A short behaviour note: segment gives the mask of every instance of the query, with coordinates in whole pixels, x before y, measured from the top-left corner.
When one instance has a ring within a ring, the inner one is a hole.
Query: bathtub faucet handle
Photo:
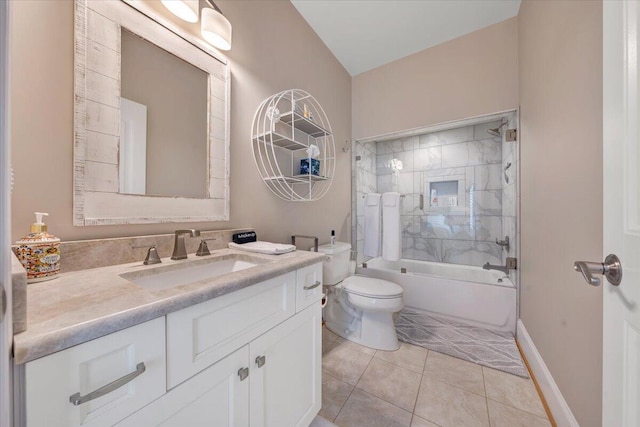
[[[504,240],[498,240],[497,237],[495,243],[503,248],[508,252],[510,251],[510,241],[509,236],[505,236]]]

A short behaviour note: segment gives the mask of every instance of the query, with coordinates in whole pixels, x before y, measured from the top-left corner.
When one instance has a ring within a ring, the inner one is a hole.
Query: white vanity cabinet
[[[307,427],[321,408],[321,304],[316,304],[282,323],[243,347],[179,385],[154,402],[118,424],[119,427],[163,426],[168,427],[187,427],[204,426],[227,427]]]
[[[175,312],[168,315],[27,363],[26,368],[27,426],[124,426],[133,427],[162,426],[188,427],[196,426],[237,427],[307,427],[321,408],[321,285],[322,264],[314,264]],[[76,391],[82,396],[95,390],[109,388],[111,382],[135,371],[141,361],[145,363],[145,371],[122,387],[117,387],[93,400],[75,405],[69,399]]]

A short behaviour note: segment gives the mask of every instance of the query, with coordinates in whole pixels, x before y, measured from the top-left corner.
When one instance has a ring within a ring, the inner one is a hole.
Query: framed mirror
[[[132,1],[75,0],[75,65],[74,225],[136,224],[140,223],[229,221],[229,108],[230,80],[228,64],[200,41],[169,23],[142,2]]]

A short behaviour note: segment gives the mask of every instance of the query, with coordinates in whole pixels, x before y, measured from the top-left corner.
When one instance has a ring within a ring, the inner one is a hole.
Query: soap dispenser
[[[16,255],[24,267],[27,273],[27,283],[34,283],[53,279],[59,276],[60,268],[60,254],[59,249],[60,239],[47,233],[47,226],[42,219],[43,216],[48,216],[49,213],[35,212],[36,222],[31,225],[30,233],[22,239],[17,241]]]
[[[335,245],[335,230],[331,230],[331,240],[330,238],[331,245]]]

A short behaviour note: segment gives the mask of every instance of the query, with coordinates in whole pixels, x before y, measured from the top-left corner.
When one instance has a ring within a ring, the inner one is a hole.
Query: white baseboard
[[[521,319],[517,321],[517,336],[520,346],[526,357],[530,368],[532,370],[548,406],[558,427],[579,427],[578,423],[561,393],[551,374],[534,344]]]

